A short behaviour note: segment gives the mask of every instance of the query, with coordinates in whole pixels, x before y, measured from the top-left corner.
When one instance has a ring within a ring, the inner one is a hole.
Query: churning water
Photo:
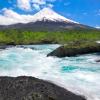
[[[100,63],[95,62],[96,59],[100,59],[100,55],[92,54],[82,56],[74,57],[57,58],[55,57],[46,57],[47,54],[56,48],[60,46],[58,45],[33,45],[29,46],[24,46],[28,48],[15,47],[2,50],[0,52],[0,76],[19,76],[23,75],[36,77],[42,79],[50,81],[59,85],[74,92],[75,93],[81,94],[87,97],[88,99],[89,100],[100,100]]]

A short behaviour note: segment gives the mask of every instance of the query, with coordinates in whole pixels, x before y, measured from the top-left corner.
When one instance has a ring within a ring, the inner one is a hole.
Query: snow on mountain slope
[[[75,23],[79,24],[77,22],[73,21],[62,16],[58,14],[50,8],[45,8],[41,10],[37,13],[33,15],[21,15],[11,10],[7,9],[5,9],[3,15],[0,15],[0,25],[10,25],[20,23],[27,23],[34,22],[32,23],[39,21],[46,21],[61,22],[71,23]]]
[[[78,23],[74,21],[73,21],[62,16],[53,11],[51,8],[45,8],[43,9],[37,13],[32,17],[34,17],[33,20],[34,22],[39,21],[44,21],[48,20],[48,21],[61,22],[74,23]]]

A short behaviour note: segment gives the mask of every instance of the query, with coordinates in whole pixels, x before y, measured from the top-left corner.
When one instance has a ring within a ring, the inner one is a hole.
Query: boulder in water
[[[66,45],[61,46],[56,49],[47,55],[48,56],[64,57],[68,56],[69,57],[75,56],[79,55],[92,53],[96,53],[100,52],[100,44],[99,44],[95,42],[81,42],[83,43],[79,42],[73,42],[75,43],[70,43]]]

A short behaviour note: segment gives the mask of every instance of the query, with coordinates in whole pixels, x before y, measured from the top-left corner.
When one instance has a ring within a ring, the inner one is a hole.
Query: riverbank
[[[10,30],[0,30],[0,45],[28,45],[32,44],[30,45],[39,44],[66,44],[67,42],[74,41],[96,41],[100,40],[100,30],[71,30],[55,31],[56,32],[49,31],[51,32],[47,31],[33,31],[27,30],[29,31],[21,30],[12,29]]]

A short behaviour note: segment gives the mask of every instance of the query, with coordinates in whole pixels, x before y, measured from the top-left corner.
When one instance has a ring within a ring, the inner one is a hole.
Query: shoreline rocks
[[[76,95],[71,92],[53,84],[46,81],[41,80],[33,77],[28,77],[22,76],[20,77],[0,77],[0,100],[87,100],[83,97],[78,95]]]
[[[84,54],[95,53],[99,53],[100,51],[100,44],[99,44],[95,42],[82,42],[84,43],[78,42],[73,42],[75,43],[70,43],[66,45],[61,46],[56,49],[47,55],[48,56],[64,57],[68,56],[66,57],[71,57]]]

